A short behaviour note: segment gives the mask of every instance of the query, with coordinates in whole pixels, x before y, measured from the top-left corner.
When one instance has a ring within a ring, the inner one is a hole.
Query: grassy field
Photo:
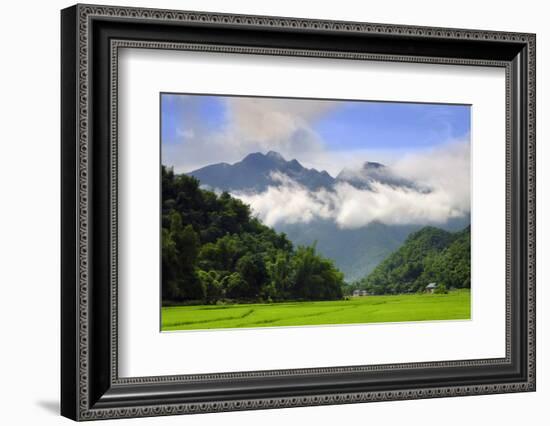
[[[207,305],[162,307],[162,331],[232,328],[242,328],[288,326],[393,322],[408,321],[443,320],[470,319],[470,290],[460,290],[441,295],[421,294],[386,296],[373,296],[353,297],[348,300],[336,301],[300,302],[261,304]]]

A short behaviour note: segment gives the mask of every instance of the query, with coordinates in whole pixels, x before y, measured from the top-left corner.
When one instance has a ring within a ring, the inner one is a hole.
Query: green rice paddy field
[[[371,323],[413,321],[470,319],[470,290],[459,290],[443,294],[423,294],[353,297],[347,300],[335,301],[299,302],[260,304],[203,305],[162,307],[162,331],[232,328],[243,328],[340,324]]]

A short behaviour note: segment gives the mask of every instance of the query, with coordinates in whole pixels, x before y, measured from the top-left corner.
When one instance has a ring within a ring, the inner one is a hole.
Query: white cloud
[[[312,121],[328,112],[336,106],[335,102],[311,101],[303,100],[299,102],[290,102],[286,99],[268,98],[251,98],[231,97],[226,99],[228,110],[228,118],[231,123],[231,131],[243,139],[244,144],[258,144],[265,150],[296,150],[296,147],[290,145],[296,134],[307,135],[316,139],[310,125]]]
[[[331,200],[332,196],[329,191],[322,189],[316,192],[310,191],[284,174],[276,173],[271,176],[274,182],[274,186],[269,186],[263,193],[234,193],[233,195],[239,198],[243,201],[251,206],[253,211],[266,225],[271,226],[281,223],[307,223],[314,219],[331,219],[334,215],[334,206]]]
[[[378,183],[372,183],[372,190],[360,190],[348,184],[341,184],[337,186],[336,191],[338,198],[337,207],[334,212],[334,220],[342,228],[358,228],[375,221],[387,224],[423,224],[427,223],[438,224],[446,222],[450,218],[462,216],[468,212],[456,205],[449,193],[439,189],[435,189],[427,193],[418,192],[414,190],[400,187],[394,187]]]
[[[273,149],[288,159],[313,156],[320,154],[323,148],[322,141],[311,126],[312,122],[338,105],[333,102],[312,101],[290,102],[286,99],[228,97],[223,100],[226,104],[226,116],[222,126],[214,130],[197,120],[187,111],[188,117],[181,117],[186,129],[177,131],[178,138],[174,143],[163,146],[163,157],[166,164],[174,166],[176,172],[188,172],[200,167],[218,162],[235,163],[251,152],[266,152]]]
[[[436,191],[447,193],[454,204],[464,210],[470,211],[471,177],[471,161],[470,144],[469,139],[454,141],[422,153],[406,155],[394,163],[391,167],[395,173],[409,179],[432,188]]]
[[[387,224],[441,224],[452,218],[465,216],[470,210],[470,177],[469,142],[450,144],[442,148],[405,158],[396,163],[392,168],[395,173],[419,183],[424,187],[431,188],[429,192],[402,187],[391,186],[376,182],[371,183],[371,190],[359,189],[345,182],[338,183],[332,191],[325,190],[311,191],[284,175],[272,175],[275,184],[262,193],[238,193],[234,194],[252,207],[253,212],[268,226],[284,223],[307,223],[315,219],[331,219],[341,228],[359,228],[375,221]]]

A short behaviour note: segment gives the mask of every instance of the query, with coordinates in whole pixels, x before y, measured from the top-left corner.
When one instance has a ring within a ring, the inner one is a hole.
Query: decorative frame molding
[[[62,11],[62,162],[63,166],[62,205],[62,415],[80,420],[317,405],[528,391],[535,390],[535,37],[531,34],[301,19],[82,5],[77,5]],[[178,376],[119,378],[117,364],[117,131],[118,49],[127,47],[228,52],[242,54],[291,55],[346,59],[490,66],[506,68],[506,176],[506,358],[498,359],[340,367]],[[231,380],[248,380],[256,385],[280,378],[297,381],[310,377],[325,383],[333,377],[350,377],[350,382],[370,373],[385,372],[395,374],[411,370],[438,370],[437,375],[454,368],[464,370],[489,366],[516,371],[516,379],[473,382],[467,385],[442,385],[421,387],[397,385],[394,389],[369,390],[369,386],[348,386],[350,391],[302,393],[275,391],[268,397],[221,396],[204,400],[185,397],[170,399],[164,395],[163,388],[190,385],[219,387]],[[161,34],[158,41],[134,38],[134,33],[124,33],[124,23],[138,23],[148,32],[162,27],[201,28],[215,27],[237,32],[243,30],[270,31],[295,37],[312,32],[329,37],[342,34],[382,41],[370,51],[293,47],[264,47],[171,39]],[[425,43],[427,52],[434,51],[437,42],[479,47],[480,53],[470,52],[468,56],[408,55],[384,51],[384,40],[398,41],[410,45]],[[99,244],[109,255],[99,267]],[[109,178],[98,177],[98,163]],[[149,392],[150,398],[136,396],[137,388],[141,394]],[[99,284],[99,276],[108,278],[107,284]],[[97,234],[97,229],[107,229],[107,234]],[[103,137],[108,143],[93,143]]]

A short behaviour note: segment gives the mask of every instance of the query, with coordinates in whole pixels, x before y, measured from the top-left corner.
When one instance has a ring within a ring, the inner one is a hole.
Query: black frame
[[[61,392],[61,414],[75,420],[253,409],[525,391],[535,391],[535,35],[527,34],[251,16],[81,5],[76,5],[61,12],[62,185]],[[495,66],[505,68],[507,75],[507,227],[506,231],[507,249],[507,356],[501,359],[474,360],[370,366],[354,366],[182,376],[119,378],[117,366],[116,207],[117,196],[116,151],[116,117],[117,51],[123,47],[230,51],[236,53],[333,57],[354,60],[373,60]]]

